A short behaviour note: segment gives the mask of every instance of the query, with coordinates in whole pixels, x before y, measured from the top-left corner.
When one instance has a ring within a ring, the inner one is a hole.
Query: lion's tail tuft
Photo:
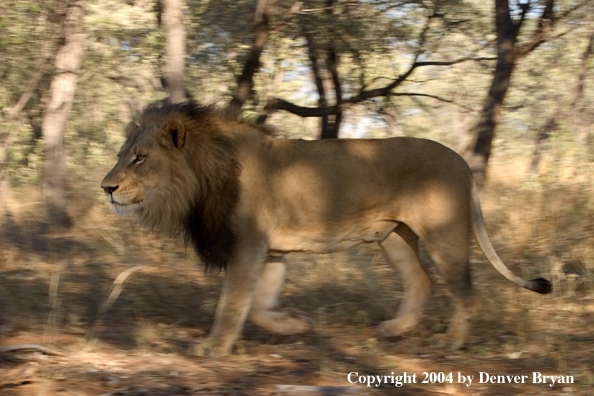
[[[529,281],[515,274],[504,264],[495,251],[488,237],[485,227],[477,189],[475,184],[472,180],[471,212],[472,210],[472,226],[475,237],[479,246],[491,264],[505,277],[509,280],[529,290],[542,294],[548,294],[552,292],[552,287],[551,282],[543,278],[539,278]]]
[[[530,281],[529,280],[530,286],[531,287],[525,287],[528,289],[535,292],[542,294],[548,294],[552,292],[552,285],[550,281],[543,278],[538,278]]]

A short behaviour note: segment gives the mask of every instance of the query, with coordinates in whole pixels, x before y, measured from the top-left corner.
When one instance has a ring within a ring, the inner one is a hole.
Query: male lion
[[[131,123],[127,129],[127,139],[119,153],[119,161],[101,183],[115,214],[133,214],[146,226],[172,232],[181,232],[193,246],[207,269],[225,270],[226,275],[211,334],[206,341],[196,346],[194,354],[213,357],[228,355],[247,318],[259,326],[277,333],[298,333],[311,329],[311,321],[305,317],[274,310],[286,272],[283,254],[298,251],[324,253],[342,250],[366,242],[378,242],[391,264],[403,273],[406,284],[406,294],[395,319],[381,323],[379,330],[383,336],[397,336],[415,327],[430,293],[431,281],[418,262],[418,239],[423,239],[431,256],[451,290],[456,310],[445,338],[454,347],[462,347],[468,332],[468,319],[474,307],[474,296],[469,270],[469,227],[489,261],[506,279],[537,293],[551,293],[551,282],[541,278],[528,281],[512,273],[497,256],[486,233],[478,196],[468,165],[457,153],[434,141],[412,138],[307,141],[277,139],[270,128],[231,116],[216,108],[187,104],[148,106],[140,116],[138,125]]]

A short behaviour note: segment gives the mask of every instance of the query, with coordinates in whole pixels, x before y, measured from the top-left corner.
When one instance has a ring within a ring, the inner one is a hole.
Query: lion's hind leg
[[[278,302],[278,298],[284,282],[286,267],[284,256],[270,256],[267,261],[259,277],[248,318],[253,323],[271,332],[282,334],[304,333],[313,327],[313,321],[303,313],[297,310],[275,311],[274,309]]]
[[[401,223],[380,244],[389,263],[398,269],[402,276],[405,283],[405,300],[401,302],[395,319],[383,322],[379,327],[380,333],[386,337],[397,336],[412,329],[419,321],[425,304],[431,292],[431,280],[421,266],[418,259],[418,236],[405,224]]]
[[[447,333],[441,339],[440,344],[457,349],[464,345],[469,331],[469,319],[475,310],[476,302],[474,291],[472,286],[469,266],[468,231],[467,227],[448,227],[429,234],[424,238],[429,253],[442,275],[451,293],[455,308],[454,316],[448,327]]]

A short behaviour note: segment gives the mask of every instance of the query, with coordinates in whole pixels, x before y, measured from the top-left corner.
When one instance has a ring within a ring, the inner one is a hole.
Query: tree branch
[[[303,4],[303,1],[295,1],[295,2],[288,11],[274,27],[270,29],[270,33],[275,33],[281,30],[282,27],[287,24],[291,17],[299,13]]]
[[[393,81],[392,83],[384,87],[361,92],[357,95],[343,100],[343,103],[356,103],[379,96],[386,96],[412,74],[416,68],[428,66],[449,66],[468,61],[494,60],[498,59],[495,57],[467,57],[451,61],[415,61],[406,72]]]
[[[552,30],[557,23],[575,11],[588,4],[592,0],[585,0],[555,16],[554,9],[555,5],[553,0],[547,0],[543,11],[539,19],[538,25],[530,41],[517,47],[517,57],[520,59],[526,56],[537,48],[542,44],[553,39],[566,34],[566,32],[553,37],[551,35]],[[569,31],[573,30],[575,27],[569,30]]]
[[[475,111],[475,109],[469,107],[464,105],[462,105],[452,100],[447,99],[434,95],[422,93],[406,93],[402,92],[400,93],[390,93],[389,96],[406,96],[425,97],[432,98],[442,102],[453,104],[457,106],[465,109],[471,111]]]
[[[526,3],[518,3],[522,11],[521,13],[520,20],[516,23],[515,24],[514,35],[516,38],[524,22],[526,15],[530,9],[530,3],[529,1]],[[542,18],[541,21],[542,23]]]
[[[553,5],[554,7],[554,0],[546,0],[545,7],[539,19],[538,25],[532,36],[531,40],[528,42],[518,46],[516,53],[518,60],[530,53],[540,45],[546,41],[547,36],[552,29],[556,20],[554,16]],[[525,15],[524,8],[522,14]]]
[[[337,114],[340,110],[338,106],[316,107],[307,107],[299,106],[282,99],[273,97],[269,98],[265,107],[265,112],[270,112],[276,110],[284,110],[299,116],[304,117],[322,117]]]
[[[355,104],[377,97],[388,96],[393,95],[391,91],[399,85],[411,75],[416,68],[427,66],[449,66],[468,61],[495,60],[498,58],[490,57],[467,57],[451,61],[428,61],[414,62],[407,71],[385,87],[360,92],[358,95],[343,99],[340,106],[315,107],[317,108],[299,106],[279,98],[269,98],[265,107],[264,112],[267,114],[276,110],[284,110],[302,117],[322,117],[336,114]]]

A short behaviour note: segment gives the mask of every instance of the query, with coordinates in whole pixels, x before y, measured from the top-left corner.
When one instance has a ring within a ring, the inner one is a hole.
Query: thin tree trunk
[[[249,52],[241,75],[238,79],[237,89],[235,94],[228,106],[229,110],[239,111],[250,96],[253,88],[253,78],[260,65],[260,56],[267,41],[270,31],[269,24],[273,10],[274,0],[258,0],[255,18],[255,30],[252,45]]]
[[[585,81],[588,69],[587,63],[594,49],[594,29],[590,34],[589,42],[582,56],[582,61],[576,85],[572,93],[569,101],[567,105],[567,111],[566,116],[571,117],[574,121],[578,119],[578,111],[576,107],[579,101],[583,96]],[[556,112],[550,117],[541,130],[536,138],[535,147],[531,163],[530,172],[537,173],[539,163],[541,158],[542,148],[545,142],[557,125],[557,119],[562,115],[564,106],[559,106]],[[579,148],[584,144],[584,140],[580,138],[578,134],[575,134],[576,140],[576,144]]]
[[[55,73],[50,88],[50,99],[42,117],[42,135],[45,145],[43,166],[40,187],[45,220],[51,225],[57,225],[65,227],[71,226],[72,222],[67,212],[67,204],[65,199],[66,183],[66,158],[64,146],[64,136],[66,124],[76,90],[77,76],[81,63],[83,51],[83,35],[82,31],[83,9],[83,0],[70,0],[67,5],[63,25],[63,32],[64,40],[55,57]]]
[[[186,54],[185,47],[185,31],[183,22],[182,7],[182,0],[164,0],[166,18],[167,34],[167,52],[168,60],[166,77],[167,81],[166,88],[170,95],[169,99],[171,103],[178,103],[186,100],[186,92],[184,84],[184,75]]]
[[[513,43],[508,40],[500,53],[500,58],[497,63],[491,86],[481,112],[479,120],[473,132],[474,136],[473,149],[467,159],[473,173],[477,186],[482,187],[485,181],[486,175],[486,168],[491,152],[495,129],[500,117],[501,109],[505,97],[510,85],[511,76],[514,68],[513,54],[505,54],[501,55],[502,52],[513,52]]]
[[[556,120],[556,116],[552,116],[547,122],[541,130],[538,135],[536,141],[532,158],[530,169],[530,173],[537,173],[538,167],[541,157],[543,147],[545,142],[549,137],[551,133],[557,126]]]
[[[310,34],[306,34],[306,38],[308,47],[308,54],[311,64],[314,81],[318,92],[318,107],[323,108],[327,106],[327,102],[323,78],[318,55],[318,50],[314,38]],[[321,133],[320,135],[323,140],[325,134],[327,133],[329,116],[324,114],[321,118],[321,123],[320,127]]]
[[[55,52],[56,37],[60,34],[50,26],[46,39],[40,52],[36,64],[35,70],[28,80],[27,87],[21,95],[15,105],[7,109],[7,115],[6,120],[10,122],[16,120],[19,114],[25,107],[32,96],[47,69],[48,64]],[[0,215],[2,215],[2,209],[6,210],[6,200],[7,188],[3,178],[8,149],[16,138],[24,121],[21,121],[12,126],[11,130],[0,146]],[[48,14],[45,19],[51,19]]]
[[[546,0],[538,25],[529,41],[519,47],[517,43],[517,37],[531,5],[530,2],[518,4],[522,11],[518,21],[514,22],[511,17],[509,5],[509,0],[495,0],[497,43],[497,63],[491,86],[477,123],[473,131],[473,140],[465,156],[471,168],[477,186],[481,189],[485,183],[487,165],[491,152],[495,129],[499,120],[502,106],[507,92],[510,86],[511,77],[517,60],[525,56],[547,40],[547,36],[556,21],[554,13],[554,0]]]
[[[8,109],[7,113],[8,115],[7,120],[12,121],[16,119],[18,114],[21,112],[28,102],[42,77],[47,67],[47,63],[50,57],[49,53],[44,52],[38,63],[35,71],[29,79],[29,82],[27,87],[18,100],[15,105]],[[0,145],[0,198],[4,193],[4,185],[2,184],[4,168],[8,150],[17,136],[21,126],[22,126],[22,122],[21,122],[14,126]]]
[[[49,54],[45,54],[41,57],[40,62],[37,66],[35,71],[29,79],[27,87],[15,105],[8,110],[8,114],[10,119],[14,119],[19,112],[22,111],[30,99],[38,85],[39,82],[43,76],[47,68],[48,60],[49,62],[51,57]]]
[[[519,23],[514,24],[511,18],[508,0],[495,0],[497,40],[497,62],[492,81],[487,97],[480,114],[479,120],[473,131],[474,138],[469,151],[466,156],[473,173],[476,184],[480,189],[484,185],[487,165],[491,151],[495,128],[499,119],[502,105],[509,87],[515,64],[515,49],[518,32],[527,10],[523,9],[523,14]]]
[[[576,106],[583,96],[586,77],[588,73],[588,61],[594,51],[594,29],[591,28],[589,43],[582,56],[582,62],[578,78],[578,82],[573,92],[569,106],[570,117],[575,121],[581,118],[579,114],[580,110]],[[584,128],[584,133],[579,133],[579,130],[575,133],[577,144],[581,147],[585,147],[588,140],[588,136],[591,132],[591,128],[588,127]]]
[[[327,128],[322,130],[321,139],[338,139],[340,126],[342,118],[342,112],[341,108],[342,100],[342,91],[338,73],[338,68],[339,58],[333,47],[328,50],[328,58],[327,60],[328,70],[330,74],[328,84],[333,83],[336,100],[336,107],[338,110],[335,114],[328,116]]]
[[[342,115],[341,105],[342,101],[342,90],[338,73],[339,56],[336,52],[332,38],[334,34],[331,21],[329,24],[331,40],[327,52],[327,69],[329,73],[327,86],[333,85],[335,94],[336,108],[339,110],[334,114],[328,116],[327,124],[325,129],[322,128],[321,139],[334,139],[338,138]],[[325,11],[329,18],[332,18],[333,14],[334,0],[326,0],[326,9]]]

